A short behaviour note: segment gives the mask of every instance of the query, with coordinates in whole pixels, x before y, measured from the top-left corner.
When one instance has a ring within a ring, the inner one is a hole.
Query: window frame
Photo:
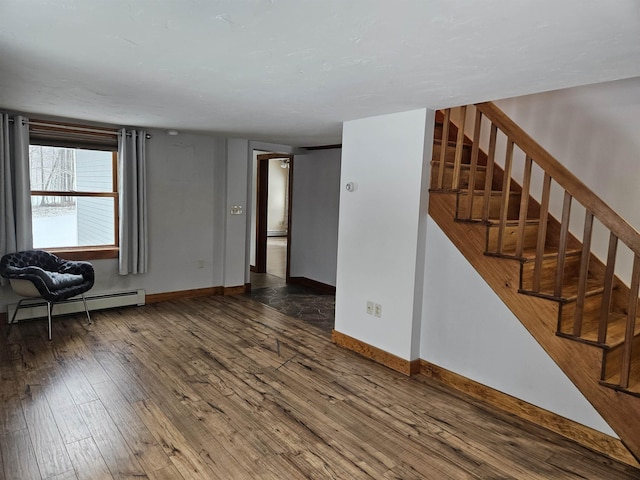
[[[45,247],[39,249],[49,252],[66,259],[73,260],[84,260],[107,259],[118,258],[119,252],[119,203],[118,180],[118,152],[114,150],[107,150],[112,152],[112,192],[93,192],[38,190],[30,190],[30,196],[55,196],[78,197],[109,198],[113,198],[114,202],[114,244],[108,245],[79,246],[59,247]],[[92,150],[91,145],[84,144],[80,146],[69,145],[65,147],[60,145],[49,144],[45,141],[40,141],[36,142],[30,142],[30,145],[48,146],[55,148],[70,148],[88,150]],[[102,148],[93,148],[93,150],[105,150]]]

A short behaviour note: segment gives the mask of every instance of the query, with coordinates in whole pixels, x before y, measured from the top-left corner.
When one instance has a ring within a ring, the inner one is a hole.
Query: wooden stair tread
[[[640,396],[640,363],[634,360],[631,364],[631,368],[629,378],[630,379],[628,387],[625,388],[620,386],[621,382],[621,373],[617,372],[604,379],[601,383],[606,386],[609,386],[636,396]]]
[[[557,297],[554,293],[554,283],[555,279],[542,279],[539,292],[534,292],[530,290],[523,289],[521,293],[525,293],[551,299],[556,301],[560,301],[564,303],[572,302],[577,300],[578,286],[578,278],[571,278],[563,287],[561,296]],[[586,296],[590,296],[602,293],[604,289],[602,279],[594,278],[592,277],[587,279]]]
[[[480,197],[484,196],[485,191],[483,190],[475,189],[473,193],[474,197]],[[492,190],[490,194],[492,196],[502,196],[502,191],[500,190]],[[517,191],[511,191],[509,192],[510,196],[517,196],[521,194],[521,192]],[[469,194],[469,190],[467,189],[460,189],[459,192],[461,194],[467,195]]]
[[[471,164],[469,163],[461,163],[460,165],[461,169],[462,169],[466,170],[471,168]],[[482,172],[486,171],[486,167],[487,166],[478,164],[476,167],[478,172]],[[445,168],[452,168],[452,170],[455,166],[455,163],[453,162],[445,162]],[[442,163],[438,160],[432,160],[430,165],[439,167],[440,163]]]
[[[495,252],[487,252],[488,255],[495,256],[509,256],[521,261],[523,263],[531,263],[535,261],[536,255],[536,249],[523,249],[522,256],[515,257],[515,244],[514,246],[504,247],[500,255]],[[543,259],[548,259],[559,256],[557,247],[545,246],[545,250],[543,254]],[[580,249],[566,249],[566,259],[582,254]]]
[[[608,348],[614,348],[623,345],[626,328],[627,315],[623,313],[616,313],[618,312],[609,314],[609,318],[607,330],[607,336],[605,344]],[[584,331],[579,338],[592,343],[598,343],[598,329],[597,326],[587,331]],[[634,336],[640,336],[640,321],[637,320],[635,326]]]
[[[625,389],[620,389],[623,391],[632,395],[636,396],[640,396],[640,382],[635,382],[637,383],[630,383],[629,387]]]
[[[487,225],[491,227],[495,227],[500,225],[500,220],[498,219],[491,218],[487,220]],[[505,226],[511,227],[519,225],[519,219],[509,219],[505,221]],[[539,219],[528,219],[525,221],[525,225],[534,225],[539,224]]]
[[[456,146],[456,141],[450,140],[446,143],[448,143],[447,147],[455,148]],[[470,142],[464,142],[463,144],[463,148],[470,148],[472,147],[472,143]],[[442,140],[440,139],[434,139],[433,144],[441,146],[442,144]]]
[[[532,248],[528,248],[523,250],[522,260],[526,263],[535,261],[537,250]],[[543,255],[543,259],[549,259],[559,255],[559,250],[557,246],[545,246]],[[577,248],[567,248],[565,251],[566,258],[577,256],[581,255],[581,249]]]

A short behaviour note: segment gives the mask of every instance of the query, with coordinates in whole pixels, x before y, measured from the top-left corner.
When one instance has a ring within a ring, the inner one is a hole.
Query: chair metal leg
[[[20,299],[13,314],[8,326],[6,336],[7,337],[9,336],[11,329],[11,328],[15,322],[15,319],[17,315],[18,311],[22,306],[22,302],[29,300],[29,298],[22,298],[24,299]]]
[[[32,298],[22,298],[18,303],[10,321],[7,330],[6,336],[8,337],[10,333],[12,325],[15,323],[15,319],[17,315],[19,309],[23,307],[22,303],[31,299]],[[52,317],[53,303],[47,300],[48,331],[48,339],[52,341]],[[92,322],[85,295],[81,294],[88,322],[91,326]]]
[[[15,319],[19,309],[22,307],[22,303],[25,301],[29,300],[29,298],[22,298],[24,299],[20,299],[13,314],[10,322],[8,323],[12,324],[15,323]]]
[[[86,314],[87,316],[89,326],[90,324],[91,326],[92,322],[87,305],[87,302],[84,293],[80,295],[82,295],[82,299],[84,304]]]
[[[51,342],[52,336],[52,303],[48,301],[47,302],[48,322],[48,338]]]

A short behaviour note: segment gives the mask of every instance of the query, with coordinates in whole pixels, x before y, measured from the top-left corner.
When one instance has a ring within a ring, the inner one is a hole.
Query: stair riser
[[[442,138],[443,128],[443,124],[441,123],[436,123],[434,126],[434,142],[436,139],[440,139]]]
[[[505,226],[503,237],[503,249],[501,253],[498,248],[499,225],[490,225],[487,229],[487,238],[486,249],[487,253],[506,254],[511,255],[515,254],[515,249],[517,244],[519,227],[517,225],[511,226]],[[538,224],[529,224],[525,226],[524,242],[523,245],[524,249],[535,248],[537,240]]]
[[[446,148],[445,162],[451,163],[455,163],[455,152],[456,148],[452,145],[448,145]],[[471,149],[468,145],[463,146],[462,157],[461,163],[466,164],[471,164]],[[433,147],[432,160],[439,162],[441,153],[441,143],[434,143]]]
[[[459,192],[457,198],[456,219],[467,219],[467,209],[469,198],[466,192]],[[473,196],[471,216],[471,220],[478,220],[482,219],[482,215],[484,204],[484,198],[482,193]],[[507,212],[507,220],[514,220],[518,218],[520,205],[520,194],[511,194]],[[502,199],[499,195],[491,195],[489,203],[489,211],[488,218],[493,219],[499,219]]]
[[[624,351],[624,344],[611,349],[603,354],[603,359],[602,380],[605,380],[611,376],[615,375],[621,371]],[[640,337],[635,337],[633,341],[631,363],[636,365],[640,360]],[[630,376],[630,385],[640,381],[640,373],[638,373],[637,369],[632,368]]]
[[[599,322],[603,295],[600,293],[585,298],[582,317],[582,332],[597,329]],[[560,305],[558,331],[562,333],[571,335],[573,333],[577,304],[575,301]]]
[[[540,287],[540,291],[534,293],[540,293],[549,295],[553,295],[558,263],[558,259],[556,255],[555,257],[547,258],[543,260],[542,265]],[[524,291],[532,292],[535,266],[535,261],[521,263],[520,289]],[[574,282],[579,273],[580,263],[580,255],[572,255],[565,258],[564,275],[564,283],[568,282],[571,278]]]
[[[443,124],[441,123],[437,123],[435,124],[434,135],[434,142],[440,142],[442,138],[443,128]],[[457,135],[453,128],[449,128],[449,141],[451,142],[455,142],[456,140]]]
[[[445,166],[445,170],[442,188],[445,189],[453,189],[453,166],[450,165]],[[468,166],[463,166],[460,172],[459,189],[469,189],[470,170]],[[436,163],[432,163],[431,178],[431,188],[436,190],[439,176],[439,170],[440,166]],[[485,181],[485,170],[477,170],[475,176],[475,189],[484,189]]]

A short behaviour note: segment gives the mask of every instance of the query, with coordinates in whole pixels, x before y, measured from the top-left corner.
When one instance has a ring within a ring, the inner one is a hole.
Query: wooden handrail
[[[492,102],[475,104],[477,108],[510,139],[522,150],[528,155],[567,192],[577,201],[588,210],[606,227],[612,232],[637,255],[640,255],[640,233],[594,193],[582,182],[524,131]]]

